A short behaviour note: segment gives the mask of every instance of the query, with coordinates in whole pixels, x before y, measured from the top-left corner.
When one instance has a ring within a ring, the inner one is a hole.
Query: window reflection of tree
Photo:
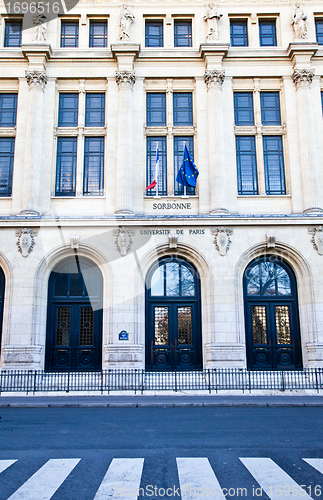
[[[252,268],[248,269],[246,274],[247,278],[247,295],[287,295],[291,294],[291,285],[289,276],[285,269],[277,263],[265,261],[264,262],[255,264]]]
[[[195,281],[193,273],[191,270],[180,262],[173,261],[162,264],[153,274],[151,280],[151,295],[154,296],[182,297],[189,296],[195,296]]]

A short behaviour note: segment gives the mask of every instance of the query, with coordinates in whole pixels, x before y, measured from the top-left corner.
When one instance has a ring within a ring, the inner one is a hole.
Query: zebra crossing
[[[322,497],[321,485],[316,485],[316,489],[299,484],[270,458],[256,457],[249,458],[239,457],[240,461],[257,484],[253,484],[252,491],[242,486],[237,493],[221,486],[216,474],[207,458],[194,457],[176,458],[179,487],[162,488],[164,492],[159,496],[180,498],[184,500],[201,499],[205,500],[234,498],[243,497],[249,499],[266,496],[272,500],[279,500],[289,498],[317,499]],[[136,500],[141,497],[150,496],[141,483],[145,460],[141,458],[113,458],[93,499],[94,500],[111,500],[115,499],[124,500]],[[68,477],[77,467],[81,460],[80,458],[50,459],[14,492],[7,500],[50,500]],[[305,458],[301,460],[323,475],[323,459],[315,458]],[[0,474],[12,467],[19,468],[19,460],[0,460]],[[0,494],[1,492],[1,474],[0,476]]]

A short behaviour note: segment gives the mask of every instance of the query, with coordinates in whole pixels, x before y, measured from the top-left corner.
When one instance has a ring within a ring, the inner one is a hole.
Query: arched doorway
[[[0,268],[0,354],[1,352],[2,333],[3,315],[4,300],[5,288],[5,276],[3,271],[1,267]]]
[[[287,264],[273,256],[266,256],[258,259],[249,264],[244,274],[244,290],[247,360],[248,368],[260,370],[267,369],[271,370],[292,369],[302,369],[302,363],[296,279],[293,272]]]
[[[155,264],[148,274],[146,286],[146,369],[153,370],[190,370],[202,368],[201,339],[200,288],[200,280],[197,272],[194,267],[184,260],[174,257],[167,257]]]
[[[64,260],[55,267],[49,278],[46,346],[45,370],[72,370],[100,370],[102,366],[102,274],[96,265],[88,259],[76,256]]]

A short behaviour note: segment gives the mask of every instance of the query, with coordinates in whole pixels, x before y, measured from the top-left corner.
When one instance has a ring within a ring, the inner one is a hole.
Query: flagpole
[[[184,197],[188,196],[187,195],[187,188],[185,184],[184,186]],[[184,141],[184,150],[185,152],[186,141]]]
[[[159,160],[157,163],[158,147],[158,142],[157,140],[156,147],[156,182],[157,180],[156,189],[156,197],[158,197],[158,184],[159,178],[158,180],[159,176]]]

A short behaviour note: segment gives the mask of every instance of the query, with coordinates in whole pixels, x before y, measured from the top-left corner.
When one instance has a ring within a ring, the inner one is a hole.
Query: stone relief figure
[[[311,228],[308,229],[309,234],[313,235],[312,236],[311,241],[315,250],[317,250],[317,251],[319,255],[323,255],[323,229],[322,225],[317,227]]]
[[[307,22],[306,24],[307,17],[301,7],[299,3],[295,3],[295,9],[294,13],[292,17],[292,23],[291,23],[293,27],[295,35],[295,40],[303,39],[307,38]]]
[[[18,249],[18,250],[22,255],[22,256],[26,258],[30,253],[32,251],[35,244],[35,237],[37,234],[37,230],[33,230],[25,228],[24,229],[20,229],[16,231],[16,235],[18,239],[17,243]]]
[[[225,256],[231,244],[230,234],[231,235],[233,234],[233,230],[230,228],[226,228],[220,227],[222,228],[213,228],[212,227],[211,232],[215,237],[213,243],[215,244],[215,248],[217,249],[221,256]]]
[[[47,17],[41,13],[37,13],[33,18],[33,24],[35,27],[35,29],[33,41],[46,41],[46,27],[44,23],[47,21]]]
[[[117,249],[122,257],[127,255],[130,250],[132,244],[132,240],[131,236],[135,235],[134,234],[134,231],[130,229],[124,227],[120,227],[119,229],[114,231],[114,235],[116,236],[115,242]]]
[[[123,10],[121,14],[120,13],[119,26],[119,37],[120,41],[124,41],[131,38],[130,37],[129,30],[131,25],[135,18],[135,17],[128,9],[128,8],[127,4],[123,4]]]
[[[210,42],[215,41],[219,39],[218,28],[218,23],[219,19],[224,15],[222,14],[218,14],[215,8],[214,7],[214,3],[210,2],[212,3],[208,3],[209,9],[203,18],[207,23],[208,29],[208,33],[206,38],[206,42]]]

